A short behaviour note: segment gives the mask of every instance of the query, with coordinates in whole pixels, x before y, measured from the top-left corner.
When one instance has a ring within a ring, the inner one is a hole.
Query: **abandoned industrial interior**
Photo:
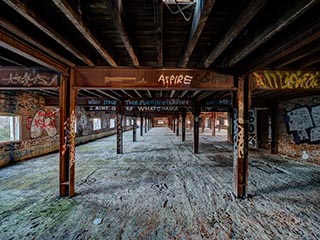
[[[91,0],[0,0],[0,239],[224,239],[320,239],[320,1],[315,0]]]

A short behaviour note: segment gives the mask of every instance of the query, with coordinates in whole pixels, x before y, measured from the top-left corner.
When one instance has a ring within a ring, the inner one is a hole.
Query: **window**
[[[101,119],[99,118],[93,118],[93,130],[100,130],[101,128]]]
[[[130,124],[130,120],[128,119],[126,119],[126,126],[129,126]]]
[[[21,140],[20,139],[20,118],[19,116],[1,115],[0,116],[0,142],[17,141]]]
[[[110,122],[110,128],[114,128],[115,126],[115,119],[112,119],[111,117]]]

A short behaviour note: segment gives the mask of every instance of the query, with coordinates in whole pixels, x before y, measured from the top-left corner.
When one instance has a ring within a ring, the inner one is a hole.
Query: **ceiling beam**
[[[315,64],[320,62],[320,56],[319,51],[318,53],[312,54],[312,55],[307,58],[309,59],[307,59],[301,63],[301,67],[306,68],[311,66]]]
[[[2,56],[0,56],[0,60],[1,58],[2,60],[10,63],[18,66],[28,68],[26,66],[21,64],[17,62]]]
[[[142,98],[142,95],[136,90],[134,90],[137,95],[141,98]]]
[[[155,35],[156,44],[157,56],[157,66],[159,67],[163,67],[163,6],[161,1],[157,0],[153,0],[154,19]]]
[[[295,35],[290,37],[286,40],[274,48],[268,51],[265,55],[261,56],[257,59],[251,64],[249,65],[248,72],[268,65],[299,49],[309,44],[319,38],[320,38],[320,22],[316,21],[302,30],[302,31]]]
[[[133,98],[132,95],[131,95],[125,91],[121,89],[121,91],[131,98]]]
[[[37,18],[35,13],[22,2],[19,0],[2,0],[6,3],[14,10],[26,19],[51,38],[76,57],[88,65],[88,66],[93,67],[94,63],[88,58],[85,55],[80,52],[71,44],[64,38],[49,26],[43,21],[41,19]]]
[[[40,65],[55,71],[64,73],[68,73],[68,67],[65,66],[53,59],[45,55],[41,52],[40,51],[35,49],[21,41],[11,36],[2,30],[0,28],[0,46],[25,58]]]
[[[109,11],[109,13],[112,18],[114,25],[117,29],[119,32],[120,37],[131,59],[133,63],[136,67],[140,66],[138,59],[134,51],[133,47],[127,34],[124,26],[122,22],[121,11],[122,13],[122,5],[121,0],[112,1],[108,0],[104,0],[105,3]],[[113,4],[112,3],[112,2],[117,2]]]
[[[202,60],[199,66],[202,67],[208,68],[221,54],[248,24],[252,19],[262,8],[268,0],[251,0],[244,10],[242,12],[240,16],[234,23],[228,31],[215,47],[210,53],[209,56]]]
[[[113,90],[110,90],[112,93],[121,98],[122,98],[122,95]]]
[[[312,8],[316,4],[320,1],[318,0],[311,0],[306,3],[306,1],[299,1],[299,3],[294,6],[287,12],[283,14],[283,16],[279,18],[277,22],[273,22],[268,28],[264,28],[263,32],[262,32],[255,38],[232,56],[229,58],[231,59],[228,64],[228,67],[232,67],[236,65],[240,61],[260,46],[278,33],[308,10]]]
[[[184,90],[186,91],[183,91],[180,97],[181,98],[182,98],[187,94],[188,90]]]
[[[201,90],[197,90],[193,92],[192,97],[193,98],[194,97],[201,92]]]
[[[197,101],[200,101],[207,97],[208,97],[216,92],[214,91],[208,91],[204,93],[197,97]]]
[[[101,98],[102,96],[91,91],[85,89],[81,89],[82,91],[90,94],[97,97]],[[87,94],[86,96],[88,96]]]
[[[205,25],[208,17],[215,2],[215,0],[199,0],[196,2],[193,20],[187,45],[182,57],[181,58],[179,63],[179,67],[186,67],[188,63],[194,49]]]
[[[71,62],[65,58],[60,55],[56,53],[52,50],[46,47],[31,37],[27,34],[16,27],[4,19],[2,18],[0,18],[0,26],[4,28],[22,39],[26,42],[32,45],[46,53],[55,59],[66,65],[70,67],[75,67],[75,64]]]
[[[109,97],[118,101],[119,101],[121,100],[117,98],[101,90],[97,89],[96,90],[96,91],[104,95],[105,96]]]
[[[314,53],[320,50],[320,43],[316,44],[309,45],[311,46],[309,47],[308,45],[308,49],[302,48],[296,51],[289,55],[284,59],[282,59],[275,64],[273,64],[273,67],[276,68],[281,68],[291,63],[296,62],[296,61]]]
[[[111,56],[106,50],[98,41],[93,35],[89,29],[87,28],[83,22],[74,11],[68,3],[64,0],[51,0],[58,8],[69,20],[79,31],[84,37],[93,47],[110,65],[114,67],[118,65],[117,64]]]

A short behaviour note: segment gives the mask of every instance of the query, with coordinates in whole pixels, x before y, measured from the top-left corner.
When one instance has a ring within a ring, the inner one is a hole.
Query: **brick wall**
[[[277,145],[278,153],[283,154],[301,161],[308,161],[320,163],[320,95],[300,98],[279,102],[278,107],[277,126]],[[302,132],[295,129],[304,129]]]

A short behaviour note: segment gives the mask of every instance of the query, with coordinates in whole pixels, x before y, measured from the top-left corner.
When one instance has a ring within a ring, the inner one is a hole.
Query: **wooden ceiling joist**
[[[270,25],[270,27],[266,28],[255,38],[250,42],[249,42],[241,49],[232,56],[230,58],[228,65],[228,67],[232,67],[236,65],[240,61],[251,53],[260,46],[278,33],[308,10],[312,8],[316,4],[320,1],[316,0],[311,0],[307,3],[304,1],[299,1],[299,3],[295,5],[281,17],[275,22]]]
[[[154,19],[155,37],[157,53],[157,66],[159,67],[163,67],[163,6],[161,2],[162,1],[154,0],[153,0],[154,12]]]
[[[189,61],[191,55],[196,45],[204,27],[206,23],[208,17],[215,2],[215,0],[198,0],[195,6],[194,16],[188,41],[187,46],[179,63],[179,67],[186,67]]]
[[[180,98],[182,98],[187,94],[188,90],[185,90],[185,92],[184,90],[180,96]]]
[[[214,93],[214,91],[208,91],[204,93],[197,97],[197,101],[200,101],[208,97]]]
[[[21,1],[19,0],[5,0],[3,1],[7,4],[14,10],[22,16],[55,41],[71,53],[76,57],[85,63],[89,66],[93,67],[94,63],[88,58],[83,54],[80,52],[71,44],[47,24],[36,16],[36,14]]]
[[[79,31],[84,37],[94,48],[110,65],[114,67],[118,65],[106,50],[98,41],[93,35],[91,32],[85,25],[82,21],[73,10],[69,4],[66,1],[62,0],[51,0],[59,9]]]
[[[313,45],[310,46],[310,50],[306,51],[305,49],[300,49],[287,56],[285,59],[281,59],[281,61],[278,61],[276,65],[274,65],[274,68],[281,68],[291,63],[296,62],[296,61],[314,53],[319,51],[320,49],[320,43]],[[320,31],[319,34],[320,36]]]
[[[97,89],[96,91],[104,95],[105,96],[109,97],[118,101],[119,101],[121,100],[115,97],[110,94],[109,94],[104,91]]]
[[[229,45],[238,35],[247,25],[252,19],[262,8],[268,0],[251,0],[249,4],[247,6],[242,12],[240,16],[234,23],[232,26],[225,35],[211,52],[208,57],[201,61],[201,62],[199,66],[207,68],[212,64]]]
[[[264,55],[260,57],[250,65],[249,70],[260,68],[264,65],[267,65],[276,61],[284,57],[289,54],[294,52],[303,47],[309,44],[319,38],[320,38],[320,21],[315,21],[317,22],[313,23],[294,36],[288,38],[288,40],[284,41],[274,48],[270,50]]]
[[[140,65],[136,54],[131,43],[121,19],[122,19],[121,12],[121,7],[118,6],[122,6],[121,1],[122,0],[116,0],[117,4],[112,5],[112,1],[106,0],[104,0],[105,3],[107,7],[112,18],[113,22],[115,26],[118,30],[120,37],[134,65],[134,66],[139,67]],[[116,6],[118,7],[113,7]]]
[[[68,73],[68,68],[55,60],[45,55],[41,52],[35,49],[21,41],[8,34],[2,30],[0,28],[0,46],[9,50],[23,57],[40,65],[55,71],[64,73]]]
[[[142,95],[136,90],[134,90],[135,93],[141,98],[142,98]]]
[[[121,89],[121,91],[125,94],[130,98],[133,98],[131,94],[130,94],[124,90]]]
[[[26,69],[26,66],[21,64],[22,63],[19,63],[15,61],[2,56],[0,56],[0,59],[4,60],[4,61],[9,63],[12,64],[22,67],[25,67]]]
[[[55,52],[37,41],[24,32],[19,29],[4,19],[2,18],[0,18],[0,26],[4,28],[17,36],[21,38],[28,43],[41,50],[55,59],[56,59],[62,63],[70,67],[75,67],[75,64],[71,62],[65,58]]]

